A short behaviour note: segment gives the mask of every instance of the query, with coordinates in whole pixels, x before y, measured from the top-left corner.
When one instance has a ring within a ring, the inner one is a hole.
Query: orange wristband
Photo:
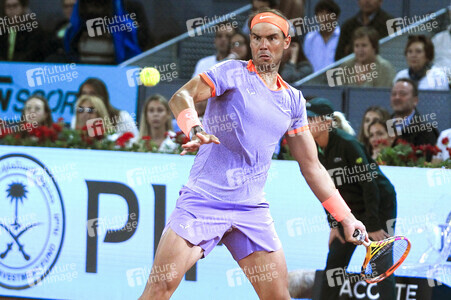
[[[327,201],[322,202],[323,207],[339,222],[341,222],[351,211],[350,209],[344,200],[341,196],[338,190],[336,190],[336,192],[326,200]]]
[[[187,108],[180,112],[177,118],[177,123],[186,136],[189,137],[190,132],[191,128],[192,128],[197,125],[202,125],[198,117],[197,111],[193,108]]]

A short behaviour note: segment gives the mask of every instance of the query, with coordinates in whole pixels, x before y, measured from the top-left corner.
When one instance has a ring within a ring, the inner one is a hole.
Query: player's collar
[[[288,89],[288,87],[286,83],[284,81],[278,73],[277,76],[277,88],[278,89],[274,90],[268,87],[266,83],[257,71],[257,70],[252,60],[249,60],[248,64],[247,65],[247,69],[251,72],[255,72],[265,85],[266,86],[272,91],[278,91],[284,89],[282,88]]]

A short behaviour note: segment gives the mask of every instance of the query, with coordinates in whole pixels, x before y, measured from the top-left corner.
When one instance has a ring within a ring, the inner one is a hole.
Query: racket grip
[[[365,235],[361,233],[362,232],[358,229],[356,229],[353,234],[353,237],[356,238],[358,238],[356,239],[363,242],[365,239]]]

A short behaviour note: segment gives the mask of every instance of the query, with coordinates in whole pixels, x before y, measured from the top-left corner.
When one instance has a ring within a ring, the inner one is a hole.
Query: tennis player
[[[169,103],[180,127],[192,140],[184,145],[182,154],[199,149],[187,183],[181,190],[175,209],[169,219],[159,244],[150,276],[144,291],[140,299],[169,299],[176,289],[184,275],[198,260],[205,257],[222,240],[251,282],[260,299],[291,299],[288,291],[287,268],[281,243],[277,235],[263,190],[273,153],[281,137],[288,133],[288,143],[294,158],[298,161],[302,173],[313,192],[335,219],[343,225],[346,240],[356,244],[361,244],[352,235],[357,228],[366,234],[365,226],[355,218],[335,187],[328,173],[318,160],[316,145],[309,130],[304,98],[301,92],[285,83],[278,73],[283,51],[290,46],[289,24],[286,18],[277,10],[265,9],[254,13],[249,22],[252,60],[248,61],[232,60],[220,63],[209,70],[192,79],[173,95]],[[195,103],[209,99],[202,125],[194,108]],[[168,270],[167,265],[176,277],[157,274]],[[269,268],[272,279],[254,275],[267,275]]]

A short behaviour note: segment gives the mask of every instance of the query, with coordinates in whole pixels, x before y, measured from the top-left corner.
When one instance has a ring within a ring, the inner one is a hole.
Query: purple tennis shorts
[[[203,257],[206,257],[215,246],[222,240],[231,253],[234,259],[238,261],[246,257],[256,251],[264,251],[271,252],[281,249],[281,243],[275,230],[274,223],[269,211],[269,203],[262,197],[239,202],[231,202],[212,199],[208,199],[204,196],[186,187],[182,187],[175,209],[172,213],[166,226],[163,233],[170,227],[177,234],[194,245],[199,246],[204,250]]]

